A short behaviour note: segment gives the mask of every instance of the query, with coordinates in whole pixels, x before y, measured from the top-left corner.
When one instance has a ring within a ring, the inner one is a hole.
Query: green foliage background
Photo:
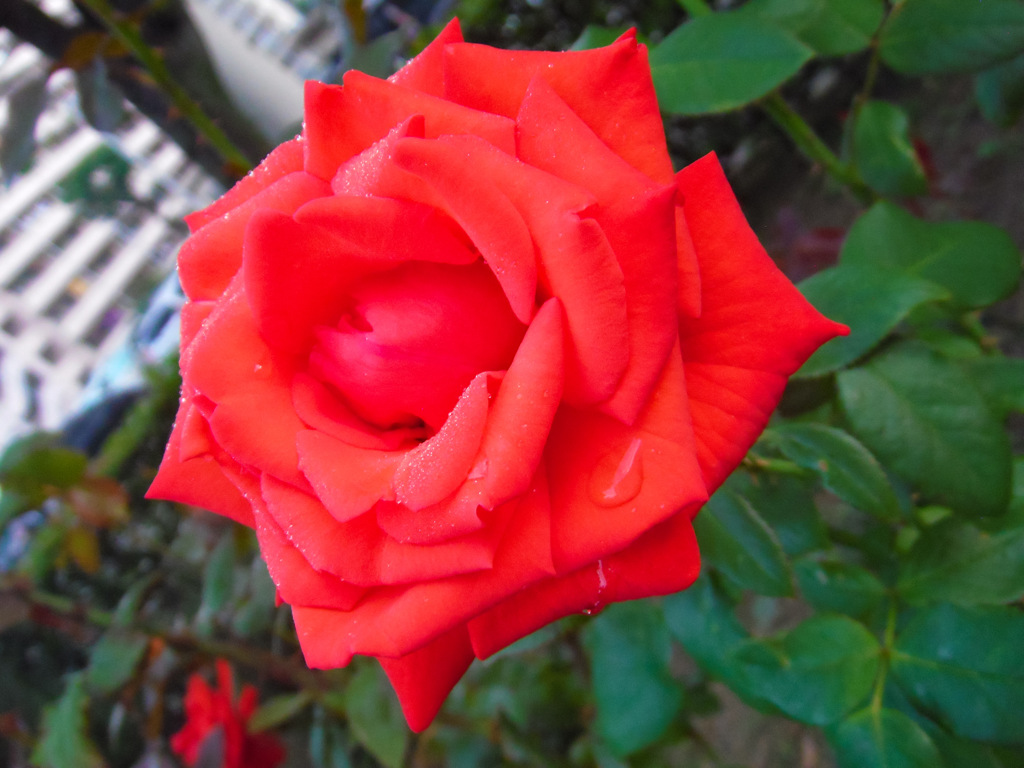
[[[1024,4],[1016,0],[750,0],[733,9],[714,9],[700,0],[630,4],[512,4],[467,0],[460,10],[470,39],[508,44],[603,45],[632,21],[649,42],[655,83],[668,124],[701,134],[702,124],[750,131],[754,120],[771,121],[861,209],[833,264],[802,281],[800,288],[825,314],[850,325],[851,335],[825,345],[798,373],[776,418],[739,469],[696,519],[705,570],[692,589],[664,599],[612,605],[597,616],[568,619],[473,667],[429,730],[411,738],[387,684],[372,662],[322,674],[303,668],[286,608],[274,607],[274,591],[248,531],[140,498],[161,451],[178,392],[173,367],[154,375],[152,392],[92,462],[39,435],[12,446],[0,460],[0,525],[28,536],[27,550],[0,580],[0,731],[10,745],[0,764],[68,767],[167,765],[167,735],[180,725],[184,676],[224,656],[261,689],[263,703],[249,727],[282,732],[289,745],[289,765],[344,766],[726,766],[700,724],[737,699],[752,710],[803,725],[830,749],[813,759],[846,768],[1016,768],[1024,764],[1024,459],[1018,414],[1024,412],[1024,361],[1004,356],[986,326],[986,309],[1017,291],[1021,254],[1007,232],[982,222],[927,219],[918,202],[935,192],[906,106],[874,96],[882,80],[972,76],[979,111],[997,125],[1016,131],[1024,102]],[[807,90],[809,69],[831,60],[855,86],[841,120],[830,118],[828,143],[789,102]]]

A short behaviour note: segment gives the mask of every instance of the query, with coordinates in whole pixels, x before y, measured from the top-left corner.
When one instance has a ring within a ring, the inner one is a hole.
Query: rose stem
[[[869,206],[877,199],[877,195],[863,182],[852,167],[842,162],[820,138],[806,121],[788,104],[778,92],[774,92],[759,101],[761,107],[790,138],[806,157],[822,166],[835,179],[846,186],[861,203]]]
[[[82,0],[83,4],[96,15],[112,35],[128,49],[149,73],[160,88],[165,92],[185,118],[218,150],[227,163],[244,173],[252,168],[253,164],[205,113],[183,88],[176,83],[158,53],[146,43],[132,24],[119,18],[107,0]]]
[[[197,652],[208,656],[225,658],[237,663],[265,672],[271,677],[291,684],[298,688],[324,691],[334,687],[331,681],[322,673],[306,668],[304,664],[297,664],[291,659],[240,643],[207,639],[184,633],[170,633],[142,622],[133,622],[129,629],[157,639],[178,650]],[[32,589],[11,580],[4,580],[0,585],[0,595],[7,594],[17,597],[29,607],[53,612],[77,622],[89,624],[102,629],[113,627],[118,623],[112,613],[82,605],[69,598],[37,589]]]

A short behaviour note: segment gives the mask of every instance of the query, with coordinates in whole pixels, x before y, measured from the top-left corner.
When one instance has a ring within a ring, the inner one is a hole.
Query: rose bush
[[[182,729],[171,737],[171,748],[187,766],[195,766],[208,749],[217,749],[221,757],[219,764],[224,768],[275,768],[284,760],[285,752],[279,741],[270,734],[248,733],[248,723],[258,705],[258,695],[255,687],[244,685],[236,703],[233,671],[225,660],[219,659],[215,663],[217,682],[212,688],[200,674],[193,674],[189,678],[184,702],[186,721]],[[212,765],[208,758],[202,765]]]
[[[254,528],[281,599],[290,604],[306,661],[314,667],[341,667],[356,653],[379,657],[413,729],[424,729],[473,658],[487,656],[551,621],[612,602],[680,591],[697,576],[700,560],[690,520],[760,434],[791,373],[821,344],[844,329],[817,313],[773,265],[748,226],[713,155],[673,174],[644,47],[630,33],[604,49],[569,53],[509,52],[463,42],[455,21],[423,52],[387,82],[350,71],[341,87],[307,83],[304,134],[284,144],[217,202],[187,219],[193,233],[179,255],[180,278],[189,300],[182,313],[181,408],[151,495],[203,506]]]

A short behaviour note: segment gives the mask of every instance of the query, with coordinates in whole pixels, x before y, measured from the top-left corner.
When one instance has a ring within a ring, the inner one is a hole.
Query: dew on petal
[[[589,491],[593,503],[603,507],[616,507],[628,502],[637,496],[641,489],[643,482],[642,458],[640,450],[643,441],[637,436],[629,444],[625,451],[621,454],[614,452],[607,454],[597,465],[590,476]]]

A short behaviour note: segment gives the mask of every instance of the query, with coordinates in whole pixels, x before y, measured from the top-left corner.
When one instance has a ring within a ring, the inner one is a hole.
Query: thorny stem
[[[185,90],[174,80],[159,54],[145,42],[136,28],[131,24],[121,19],[107,0],[81,0],[84,5],[95,14],[112,35],[127,48],[152,77],[186,119],[215,147],[227,163],[243,171],[251,169],[254,165],[230,139],[191,98]]]
[[[877,196],[859,177],[852,167],[842,162],[822,140],[805,120],[788,104],[778,92],[774,92],[759,101],[761,107],[791,139],[801,152],[813,162],[820,164],[833,178],[847,186],[857,199],[865,205],[869,205],[875,201]]]
[[[297,687],[319,691],[331,689],[333,685],[324,674],[307,668],[293,659],[283,657],[241,643],[209,639],[182,632],[173,632],[141,622],[134,622],[131,628],[178,650],[225,658],[239,664],[259,670],[274,678],[291,683]],[[106,630],[118,623],[113,613],[85,606],[69,598],[26,586],[10,579],[0,580],[0,594],[9,594],[21,599],[28,607],[44,609],[73,620]]]

